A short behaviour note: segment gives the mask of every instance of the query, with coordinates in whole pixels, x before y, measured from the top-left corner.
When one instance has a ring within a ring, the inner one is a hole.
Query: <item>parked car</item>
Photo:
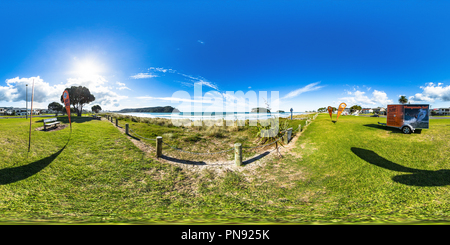
[[[377,114],[375,114],[371,116],[369,117],[379,117],[379,115]]]

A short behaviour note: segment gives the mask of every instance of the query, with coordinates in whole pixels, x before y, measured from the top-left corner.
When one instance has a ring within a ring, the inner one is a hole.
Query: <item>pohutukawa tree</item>
[[[100,106],[101,105],[95,105],[91,107],[92,108],[90,109],[96,113],[100,112],[102,109]]]
[[[94,101],[95,99],[94,95],[90,93],[89,89],[83,86],[71,86],[70,88],[66,88],[69,94],[70,104],[73,106],[77,113],[77,116],[81,116],[84,103],[85,104],[87,104]],[[64,104],[63,96],[61,94],[61,102]]]
[[[63,112],[64,106],[57,102],[53,102],[48,105],[48,109],[56,112],[55,115],[56,117],[58,114],[58,112],[62,112],[63,114],[64,110]]]

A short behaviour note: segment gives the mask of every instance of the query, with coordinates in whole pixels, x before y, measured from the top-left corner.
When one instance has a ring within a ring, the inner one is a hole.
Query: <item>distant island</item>
[[[120,113],[139,112],[148,112],[165,113],[180,112],[179,110],[171,106],[167,106],[163,107],[159,106],[158,107],[154,107],[136,108],[129,108],[118,111]]]

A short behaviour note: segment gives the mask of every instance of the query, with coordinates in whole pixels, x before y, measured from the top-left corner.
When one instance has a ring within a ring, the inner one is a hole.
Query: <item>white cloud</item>
[[[117,82],[115,83],[121,87],[118,87],[115,89],[122,90],[126,89],[131,90],[130,88],[126,87],[126,84],[125,83]]]
[[[346,102],[349,106],[354,105],[360,105],[363,107],[369,107],[377,105],[386,106],[394,102],[388,98],[386,93],[382,91],[374,90],[372,93],[372,98],[370,98],[364,94],[366,93],[361,91],[357,90],[353,92],[347,91],[347,94],[352,95],[354,96],[348,97],[339,98],[340,101]]]
[[[417,93],[413,96],[411,96],[408,98],[411,103],[420,102],[434,102],[435,100],[446,101],[450,101],[450,85],[446,86],[441,86],[444,84],[442,83],[438,83],[437,85],[433,83],[427,83],[426,86],[421,86],[420,88],[424,91],[421,93]]]
[[[158,76],[153,74],[147,73],[139,73],[137,74],[129,77],[136,79],[143,79],[147,78],[158,77]]]
[[[127,96],[123,96],[119,95],[115,92],[111,91],[111,88],[107,86],[109,82],[105,78],[101,76],[92,76],[88,78],[69,78],[66,84],[67,87],[74,86],[86,86],[95,97],[93,104],[99,104],[105,106],[111,106],[116,107],[120,106],[119,102],[124,99],[128,98]]]
[[[0,101],[16,102],[25,101],[26,88],[26,84],[28,84],[28,101],[31,101],[32,85],[34,79],[34,102],[40,103],[41,107],[45,107],[50,103],[54,101],[59,102],[64,89],[73,86],[83,86],[88,88],[95,97],[95,101],[91,104],[99,104],[108,107],[116,107],[120,106],[119,102],[123,99],[127,98],[127,96],[122,96],[112,91],[108,84],[109,83],[103,76],[88,76],[90,77],[76,78],[71,78],[67,79],[66,83],[51,85],[39,77],[23,78],[18,77],[6,80],[6,86],[0,86]]]
[[[372,96],[372,101],[378,104],[380,104],[384,106],[387,106],[387,104],[392,104],[393,102],[392,100],[388,99],[387,94],[385,92],[381,91],[374,90],[373,94],[372,92],[373,98]]]
[[[49,83],[45,82],[39,77],[22,78],[16,77],[17,78],[7,79],[6,82],[7,86],[0,86],[0,101],[16,102],[21,101],[25,101],[26,97],[27,83],[28,85],[28,101],[32,100],[31,99],[33,81],[34,79],[34,96],[33,100],[36,102],[43,102],[48,100],[48,98],[58,98],[58,100],[64,90],[65,86],[60,84],[51,86]]]
[[[214,84],[213,84],[210,82],[204,80],[200,80],[197,82],[194,83],[197,84],[207,86],[216,90],[218,90],[218,87]]]
[[[197,40],[197,42],[201,43],[199,44],[204,44],[205,42],[201,40]]]
[[[132,90],[130,88],[126,87],[119,87],[116,89],[121,90],[125,90],[123,89]]]
[[[154,71],[166,73],[167,72],[172,73],[176,73],[176,71],[172,69],[157,67],[152,67],[148,68],[149,72],[150,70]]]
[[[186,86],[194,86],[194,84],[197,84],[205,86],[212,88],[216,90],[219,90],[218,86],[212,82],[200,76],[194,76],[181,73],[173,69],[160,68],[150,67],[148,70],[165,73],[169,72],[170,73],[177,74],[183,77],[188,81],[191,83],[180,81],[179,82]],[[139,73],[142,74],[144,73]],[[156,76],[158,75],[153,75]]]
[[[324,86],[316,86],[321,82],[315,82],[317,83],[313,83],[306,85],[306,86],[290,92],[285,96],[281,99],[287,99],[295,97],[303,93],[311,91],[317,90],[323,87]]]

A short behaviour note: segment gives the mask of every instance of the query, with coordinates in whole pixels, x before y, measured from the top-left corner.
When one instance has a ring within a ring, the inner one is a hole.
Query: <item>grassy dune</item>
[[[411,222],[420,221],[447,222],[449,218],[450,159],[447,153],[449,149],[450,119],[431,120],[431,128],[418,134],[404,135],[398,130],[378,126],[377,121],[386,120],[381,118],[342,116],[337,123],[332,123],[328,115],[322,113],[303,133],[292,150],[281,158],[271,158],[263,164],[249,164],[239,169],[218,172],[213,169],[206,169],[202,172],[192,172],[148,158],[109,122],[79,118],[74,118],[72,135],[69,128],[52,132],[33,131],[31,152],[27,155],[28,127],[26,119],[0,119],[0,221],[81,222],[130,222],[227,223],[232,222],[255,223],[366,222]],[[198,133],[203,140],[213,139],[203,130],[186,132],[182,129],[146,123],[135,122],[134,128],[144,135],[170,133],[183,144],[185,138]],[[38,117],[33,124],[34,129],[43,125]],[[232,132],[225,132],[225,138],[234,136]],[[59,117],[66,124],[67,117]],[[245,129],[236,132],[244,133]]]
[[[153,140],[158,136],[162,136],[164,142],[182,150],[191,152],[200,153],[219,152],[233,148],[235,143],[242,143],[243,147],[251,147],[263,144],[256,135],[258,131],[258,128],[249,124],[248,120],[236,122],[229,124],[225,121],[204,121],[202,126],[195,126],[191,123],[192,126],[182,127],[174,126],[170,119],[154,118],[141,118],[116,114],[112,115],[119,118],[119,125],[124,127],[127,122],[131,130],[131,134],[155,149],[157,143]],[[163,152],[169,156],[174,157],[199,161],[227,161],[234,159],[234,152],[232,151],[226,153],[211,155],[198,155],[185,153],[175,150],[169,146],[163,144]],[[288,120],[280,118],[280,124],[287,120],[288,126],[297,129],[300,124],[305,126],[305,120]],[[243,151],[244,158],[248,158],[265,149],[251,150],[247,149]],[[231,126],[218,126],[220,122],[223,125],[233,125]],[[301,115],[305,118],[309,115]]]

